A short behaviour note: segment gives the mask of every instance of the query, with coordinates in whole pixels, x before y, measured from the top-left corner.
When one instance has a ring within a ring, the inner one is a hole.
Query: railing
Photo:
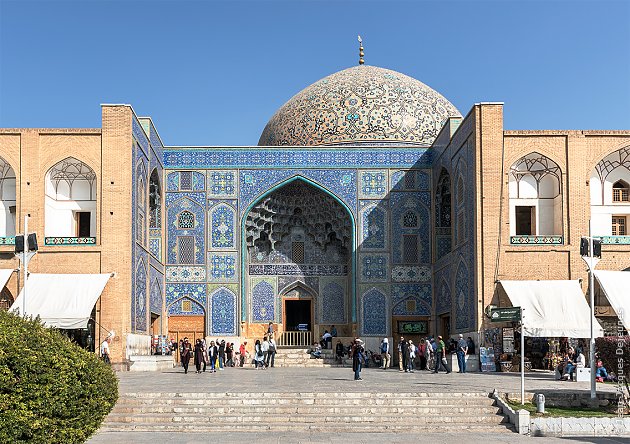
[[[291,347],[308,347],[312,345],[312,332],[308,331],[286,331],[282,332],[278,341],[278,346]]]
[[[520,235],[518,236],[510,236],[510,244],[513,245],[563,245],[563,236],[557,235],[543,235],[539,236],[531,235]]]
[[[45,246],[60,246],[83,245],[96,245],[96,237],[45,237]]]
[[[601,238],[602,244],[621,245],[630,245],[630,236],[601,236]]]

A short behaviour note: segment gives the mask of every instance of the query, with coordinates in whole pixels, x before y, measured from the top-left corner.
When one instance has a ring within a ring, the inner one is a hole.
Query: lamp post
[[[589,220],[588,254],[587,256],[583,250],[584,242],[582,237],[581,248],[581,254],[588,267],[589,275],[589,288],[590,310],[590,346],[589,351],[590,381],[590,395],[591,399],[596,399],[595,367],[595,337],[594,339],[595,317],[594,290],[594,271],[596,266],[600,259],[600,257],[595,256],[594,247],[596,244],[600,253],[601,251],[601,244],[599,239],[595,240],[592,233],[592,221]]]

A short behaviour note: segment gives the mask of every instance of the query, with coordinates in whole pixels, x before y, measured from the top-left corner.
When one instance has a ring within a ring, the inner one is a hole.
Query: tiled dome
[[[422,146],[428,146],[433,142],[447,117],[460,115],[459,111],[443,96],[418,80],[391,70],[371,66],[361,65],[340,71],[314,83],[294,96],[274,114],[266,126],[259,140],[258,146],[271,146],[292,145],[297,146],[371,143],[376,145],[394,142]]]

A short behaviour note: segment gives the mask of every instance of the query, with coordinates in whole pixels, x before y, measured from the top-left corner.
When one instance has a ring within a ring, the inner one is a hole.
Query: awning
[[[590,308],[586,301],[578,280],[504,281],[499,281],[514,307],[519,306],[523,308],[523,324],[526,337],[557,337],[590,338]],[[595,319],[594,329],[595,337],[603,337],[603,329]]]
[[[630,272],[622,271],[595,271],[594,274],[612,307],[623,324],[626,330],[630,330]]]
[[[0,269],[0,291],[3,291],[2,290],[10,278],[12,274],[14,271],[14,269]]]
[[[67,329],[86,328],[92,311],[96,302],[100,296],[111,274],[30,274],[26,286],[26,314],[34,317],[38,315],[46,326]],[[23,288],[10,310],[22,314],[24,309],[24,290]]]

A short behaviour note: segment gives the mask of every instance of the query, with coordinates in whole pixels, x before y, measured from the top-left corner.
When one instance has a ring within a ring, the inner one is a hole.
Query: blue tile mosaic
[[[337,283],[333,282],[328,282],[322,290],[322,304],[321,323],[334,324],[341,324],[345,323],[345,301],[344,303],[345,292],[343,287]]]
[[[392,296],[393,315],[402,316],[431,316],[432,299],[431,284],[392,284],[391,288]],[[408,300],[413,300],[416,304],[411,304],[415,309],[410,310],[407,303]]]
[[[211,240],[210,245],[212,249],[234,249],[236,245],[235,234],[236,217],[235,210],[231,207],[225,204],[221,204],[214,207],[210,210],[210,218]]]
[[[355,215],[357,210],[357,185],[356,170],[329,169],[331,170],[240,170],[239,175],[240,205],[239,209],[242,215],[249,205],[266,192],[275,186],[285,182],[294,177],[307,179],[332,193],[339,199],[344,202]]]
[[[188,148],[164,149],[164,167],[171,169],[200,168],[210,169],[291,168],[328,168],[332,165],[338,168],[430,168],[432,164],[433,153],[430,149],[410,147],[406,148],[393,147],[345,148],[313,148],[287,147],[269,148],[247,147],[223,147],[219,150],[215,146],[205,148]]]
[[[387,179],[388,175],[386,170],[377,171],[370,170],[368,171],[360,171],[359,176],[359,197],[370,199],[384,197],[387,193]]]
[[[363,323],[363,334],[368,336],[383,335],[387,334],[387,314],[386,295],[380,290],[376,288],[372,288],[363,294],[361,298],[362,315]]]
[[[237,196],[236,192],[237,188],[236,179],[237,175],[236,171],[208,171],[208,197],[228,198]]]
[[[428,266],[396,266],[392,268],[391,275],[391,280],[394,282],[429,282],[431,279],[431,268]]]
[[[430,182],[430,176],[427,172],[414,170],[407,171],[396,171],[391,174],[391,191],[431,191]]]
[[[169,283],[166,284],[166,303],[169,307],[176,302],[184,298],[190,299],[200,305],[203,313],[203,309],[206,305],[206,285],[202,283]],[[181,304],[176,304],[174,309],[176,314],[182,313],[181,308]],[[173,311],[169,308],[169,313],[173,314]]]
[[[379,203],[367,206],[361,210],[361,236],[360,247],[364,250],[381,250],[386,249],[388,229],[386,203]]]
[[[361,277],[364,282],[386,282],[387,280],[388,263],[387,256],[383,255],[363,255],[361,258]]]
[[[206,282],[206,270],[205,266],[166,266],[166,280],[169,282]]]
[[[474,308],[475,304],[473,299],[474,293],[471,289],[470,281],[471,282],[468,270],[464,263],[460,261],[455,278],[455,295],[456,329],[459,331],[464,331],[473,328]]]
[[[221,287],[213,292],[210,296],[211,335],[236,335],[236,295],[231,291],[225,287]]]
[[[204,264],[205,224],[205,213],[203,205],[205,205],[205,196],[194,193],[167,193],[166,199],[167,209],[167,221],[166,225],[167,229],[167,263],[172,264],[178,264],[178,236],[194,236],[194,248],[195,264]],[[189,229],[180,229],[178,224],[179,220],[179,214],[184,211],[191,212],[194,216],[195,223],[193,228]]]
[[[274,321],[274,296],[275,292],[273,287],[268,281],[260,281],[255,284],[252,290],[252,318],[253,322],[259,322]]]
[[[147,305],[147,271],[145,261],[140,259],[136,267],[135,280],[135,331],[140,332],[145,332],[147,327],[147,315],[146,311]]]
[[[171,172],[167,174],[167,184],[166,191],[172,192],[176,192],[179,191],[179,172]]]
[[[440,276],[439,280],[435,279],[438,283],[436,294],[436,313],[439,315],[446,312],[450,312],[452,308],[452,303],[451,290],[447,280],[445,276]]]
[[[215,253],[209,253],[208,262],[209,271],[208,272],[208,282],[235,282],[237,276],[236,271],[237,257],[237,253],[233,253],[223,253],[219,254]]]
[[[178,300],[168,307],[168,316],[173,315],[184,316],[188,315],[192,316],[205,315],[205,311],[204,307],[195,301],[191,299],[187,298],[183,298]],[[190,300],[190,309],[185,311],[184,307],[184,303]]]
[[[421,199],[419,193],[399,192],[391,192],[390,197],[392,236],[392,262],[395,264],[405,264],[402,248],[403,235],[418,235],[422,241],[419,244],[419,252],[418,257],[420,263],[430,263],[431,254],[430,235],[431,237],[430,216],[429,211],[427,207],[421,203]],[[418,227],[404,227],[404,215],[410,211],[414,211],[417,215]]]
[[[163,300],[162,293],[162,286],[161,279],[153,278],[153,276],[151,280],[150,293],[150,309],[151,313],[161,315],[162,313],[162,304]]]

